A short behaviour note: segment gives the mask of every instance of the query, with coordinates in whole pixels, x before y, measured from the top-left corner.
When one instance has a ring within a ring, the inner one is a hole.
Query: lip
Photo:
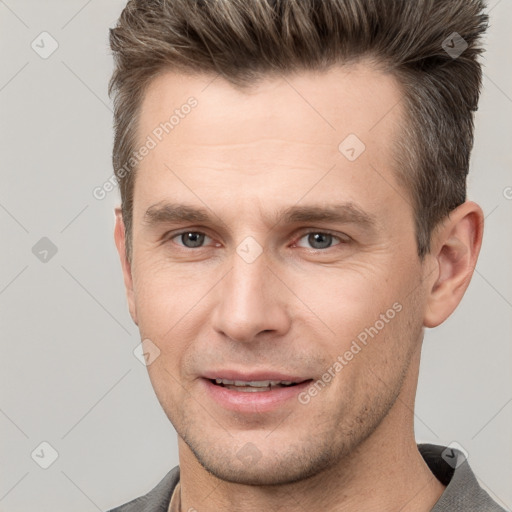
[[[305,380],[301,378],[302,382],[293,386],[277,388],[272,389],[268,391],[246,392],[233,390],[213,383],[209,378],[204,377],[200,379],[205,389],[206,395],[226,410],[242,413],[255,413],[259,414],[272,411],[284,406],[287,403],[295,399],[295,403],[298,405],[297,395],[311,384],[313,379]],[[230,380],[294,380],[288,376],[278,376],[276,379],[276,374],[265,374],[263,378],[260,373],[256,379],[252,374],[249,379],[246,374],[242,379],[240,374],[233,373],[229,375],[238,375],[235,379],[222,374],[226,378]]]
[[[310,377],[303,377],[295,375],[287,375],[283,373],[266,371],[252,372],[241,372],[227,369],[225,370],[218,370],[205,373],[202,377],[206,379],[225,379],[235,381],[264,381],[268,380],[277,381],[290,381],[300,383],[306,380],[310,380]]]

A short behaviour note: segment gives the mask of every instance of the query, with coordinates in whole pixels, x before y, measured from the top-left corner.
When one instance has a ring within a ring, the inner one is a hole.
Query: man
[[[481,0],[159,0],[135,0],[128,3],[109,39],[117,62],[109,89],[115,96],[114,168],[120,184],[122,204],[116,211],[115,239],[122,265],[130,313],[139,328],[151,382],[162,407],[178,434],[179,462],[152,491],[115,511],[361,511],[502,511],[480,487],[460,449],[415,443],[413,413],[424,328],[442,324],[460,303],[472,276],[482,242],[483,214],[480,206],[466,199],[466,180],[481,79],[479,39],[488,24]]]

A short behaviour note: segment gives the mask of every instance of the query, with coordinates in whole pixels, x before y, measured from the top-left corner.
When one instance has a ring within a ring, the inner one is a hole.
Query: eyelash
[[[340,243],[324,249],[316,249],[312,248],[309,250],[314,251],[325,252],[339,245],[343,245],[349,243],[351,240],[349,236],[347,235],[340,236],[340,235],[328,230],[309,229],[309,230],[301,232],[295,240],[294,245],[300,240],[306,236],[313,233],[316,234],[329,235],[338,240]],[[166,237],[165,242],[169,242],[178,237],[184,234],[189,233],[204,235],[210,238],[208,234],[201,231],[196,231],[191,229],[187,229],[173,234],[170,236]],[[177,244],[177,245],[185,250],[196,250],[203,249],[206,247],[203,246],[195,248],[189,248],[183,245]],[[344,239],[345,236],[347,240]]]

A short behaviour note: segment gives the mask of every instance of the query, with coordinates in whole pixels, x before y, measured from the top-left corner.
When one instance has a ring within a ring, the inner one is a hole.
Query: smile
[[[222,379],[212,379],[212,383],[233,390],[243,392],[263,392],[270,391],[275,388],[288,387],[296,385],[298,382],[286,381],[275,381],[271,380],[257,381],[245,381]]]

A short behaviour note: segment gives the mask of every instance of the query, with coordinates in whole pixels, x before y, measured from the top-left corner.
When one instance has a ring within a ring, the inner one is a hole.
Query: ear
[[[468,286],[474,271],[482,243],[484,215],[480,206],[473,202],[465,202],[450,213],[447,220],[442,223],[434,232],[432,236],[430,258],[434,264],[434,271],[430,274],[433,276],[427,287],[427,301],[424,319],[424,327],[436,327],[448,318],[459,304]]]
[[[125,227],[122,215],[122,211],[120,207],[115,207],[115,215],[116,219],[115,222],[114,237],[122,268],[126,293],[130,314],[135,324],[138,325],[133,288],[133,280],[131,270],[131,265],[126,256],[126,248]]]

